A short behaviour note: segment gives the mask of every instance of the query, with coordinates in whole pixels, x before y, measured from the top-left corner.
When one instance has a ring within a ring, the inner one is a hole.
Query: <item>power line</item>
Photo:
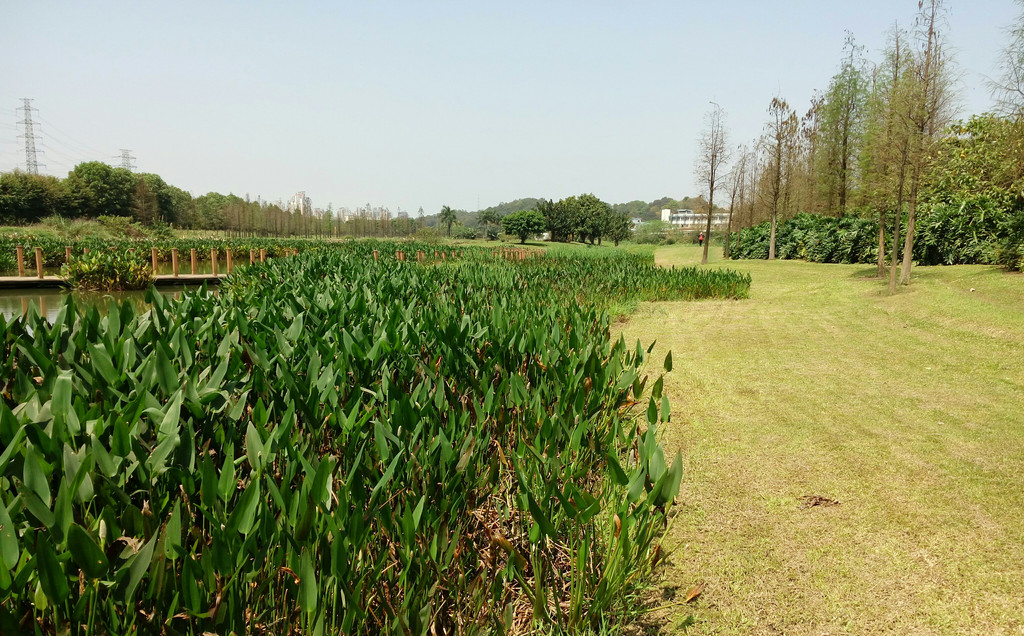
[[[36,140],[32,113],[35,109],[31,106],[32,99],[28,98],[22,98],[23,105],[19,110],[23,111],[24,115],[24,119],[18,123],[24,125],[24,133],[18,137],[25,139],[25,155],[26,171],[30,174],[36,175],[39,174],[39,164],[37,160]]]
[[[53,123],[46,119],[39,117],[39,121],[47,127],[49,137],[54,138],[57,142],[71,150],[89,155],[95,157],[103,156],[105,152],[100,150],[95,147],[80,140],[57,127]]]

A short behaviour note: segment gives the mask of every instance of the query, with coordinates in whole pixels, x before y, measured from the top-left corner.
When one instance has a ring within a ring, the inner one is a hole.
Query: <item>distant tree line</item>
[[[423,218],[412,219],[405,215],[392,215],[388,209],[369,205],[354,210],[290,210],[279,204],[213,192],[196,197],[150,173],[136,173],[98,161],[79,163],[64,179],[45,175],[34,175],[18,171],[0,173],[0,223],[24,225],[52,216],[71,218],[128,217],[146,226],[172,225],[181,229],[221,230],[240,236],[408,236],[425,226]]]

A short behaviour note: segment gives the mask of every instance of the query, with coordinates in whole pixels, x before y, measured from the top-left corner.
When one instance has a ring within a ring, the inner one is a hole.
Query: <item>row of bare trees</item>
[[[891,292],[900,284],[909,284],[919,197],[929,158],[955,111],[955,72],[943,34],[944,14],[941,0],[921,0],[912,28],[892,27],[879,62],[868,62],[861,47],[848,35],[840,68],[825,92],[814,95],[809,109],[802,117],[781,95],[771,98],[763,133],[751,146],[732,147],[728,142],[723,110],[716,103],[708,115],[698,143],[697,180],[710,205],[717,189],[729,193],[729,232],[768,220],[772,226],[768,259],[774,259],[776,228],[780,220],[799,212],[841,215],[851,213],[874,216],[879,222],[878,276],[884,278],[888,264]],[[726,240],[725,255],[729,254],[731,240]]]

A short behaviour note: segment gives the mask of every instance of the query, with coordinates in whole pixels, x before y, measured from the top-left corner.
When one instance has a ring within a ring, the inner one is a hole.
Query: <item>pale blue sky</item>
[[[114,162],[119,148],[131,148],[139,167],[198,195],[213,190],[278,200],[304,189],[317,206],[378,205],[432,213],[445,204],[470,210],[529,195],[553,198],[589,191],[611,203],[697,193],[692,173],[697,136],[711,99],[724,106],[733,143],[749,142],[760,134],[769,100],[778,92],[803,113],[815,88],[823,90],[838,67],[846,29],[877,59],[888,28],[896,21],[909,27],[916,9],[916,0],[652,2],[429,2],[425,1],[297,2],[64,2],[0,0],[0,171],[25,161],[15,125],[20,97],[32,97],[39,111],[46,172],[63,176],[78,160],[99,159]],[[991,107],[983,76],[993,74],[1005,28],[1016,18],[1013,0],[948,0],[948,34],[962,72],[963,115]]]

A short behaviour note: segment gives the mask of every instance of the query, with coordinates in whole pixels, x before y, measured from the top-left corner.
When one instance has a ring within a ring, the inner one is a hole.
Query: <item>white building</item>
[[[305,195],[307,194],[304,191],[296,193],[289,201],[288,208],[289,213],[298,211],[303,214],[310,214],[313,210],[310,198]]]
[[[686,230],[696,230],[705,229],[707,224],[707,213],[694,211],[689,209],[685,209],[674,211],[670,209],[662,209],[661,214],[661,220],[671,225],[675,228]],[[728,213],[719,212],[713,214],[711,220],[713,229],[721,229],[726,227],[728,223]]]

